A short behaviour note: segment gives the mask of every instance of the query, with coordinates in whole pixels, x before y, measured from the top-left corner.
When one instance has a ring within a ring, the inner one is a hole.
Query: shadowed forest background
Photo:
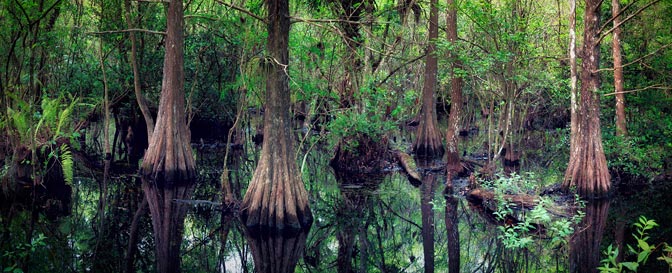
[[[672,0],[559,1],[371,0],[3,0],[0,5],[0,268],[7,272],[632,272],[663,272],[672,270],[672,202]]]

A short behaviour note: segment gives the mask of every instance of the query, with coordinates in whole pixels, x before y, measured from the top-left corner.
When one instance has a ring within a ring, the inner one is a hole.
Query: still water
[[[585,215],[573,235],[559,238],[548,235],[549,231],[529,231],[530,240],[524,247],[512,248],[506,246],[501,222],[493,221],[490,213],[481,206],[468,202],[465,196],[469,186],[465,179],[454,181],[453,193],[445,192],[445,176],[441,170],[423,172],[423,183],[419,186],[412,185],[398,169],[375,175],[349,175],[335,173],[328,165],[330,151],[314,149],[299,161],[315,221],[308,231],[282,235],[251,232],[242,227],[235,216],[222,214],[220,183],[224,146],[215,144],[196,144],[195,148],[199,177],[186,200],[175,198],[174,203],[187,209],[179,254],[182,272],[444,272],[452,271],[465,272],[589,272],[598,266],[608,245],[633,244],[634,222],[643,215],[658,222],[649,239],[651,243],[669,242],[672,237],[672,194],[670,182],[641,186],[624,186],[609,200],[588,203],[581,210]],[[69,202],[52,199],[35,207],[11,198],[2,199],[2,268],[20,268],[32,272],[154,272],[156,268],[155,240],[152,227],[152,217],[145,206],[139,179],[130,173],[120,172],[113,174],[103,193],[100,173],[80,165],[77,169]],[[254,169],[258,148],[248,147],[229,154],[229,178],[239,199]],[[657,250],[639,272],[667,272],[668,266],[655,259],[662,254]],[[635,259],[626,255],[625,260]]]

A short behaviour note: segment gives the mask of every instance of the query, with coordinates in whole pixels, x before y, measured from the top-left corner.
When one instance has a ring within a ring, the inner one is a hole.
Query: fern
[[[66,184],[71,185],[72,185],[73,180],[74,176],[74,163],[72,154],[68,145],[63,143],[60,147],[60,153],[61,165],[65,180]]]

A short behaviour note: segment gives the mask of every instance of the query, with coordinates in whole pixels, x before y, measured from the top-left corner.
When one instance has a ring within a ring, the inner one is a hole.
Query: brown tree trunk
[[[160,183],[168,183],[190,181],[195,177],[195,164],[190,145],[190,132],[186,125],[184,93],[184,59],[183,12],[182,0],[170,2],[167,16],[167,32],[165,44],[165,54],[161,95],[156,125],[142,164],[141,172],[144,178]]]
[[[443,156],[444,151],[441,136],[437,120],[435,91],[437,83],[437,75],[438,65],[437,58],[435,53],[436,43],[438,36],[438,13],[437,0],[431,0],[430,5],[430,9],[429,32],[425,70],[424,75],[423,96],[420,123],[417,129],[416,137],[413,148],[417,156],[431,158]]]
[[[577,70],[576,37],[576,0],[570,0],[569,25],[569,50],[570,72],[570,111],[571,115],[570,120],[570,133],[572,136],[578,134],[578,114],[579,108],[577,86]],[[570,138],[570,150],[574,150],[576,145],[575,138]]]
[[[289,0],[267,0],[268,24],[267,52],[269,61],[267,65],[266,96],[264,122],[264,139],[260,159],[251,182],[243,199],[241,217],[247,226],[280,230],[287,229],[298,229],[308,227],[312,222],[312,216],[308,204],[308,195],[304,187],[298,167],[295,162],[290,123],[290,94],[287,71],[288,59],[288,40],[290,23],[289,16]]]
[[[622,59],[620,45],[620,40],[621,28],[619,27],[620,21],[619,14],[620,10],[619,5],[619,0],[612,0],[612,11],[614,30],[613,29],[612,49],[614,72],[614,81],[616,105],[616,134],[622,136],[627,135],[626,119],[625,112],[625,101],[623,81],[623,74]]]
[[[563,188],[568,189],[575,186],[580,196],[588,198],[599,198],[607,195],[611,185],[610,178],[603,149],[599,115],[600,115],[598,91],[601,84],[597,70],[599,66],[599,56],[600,0],[587,0],[584,19],[584,33],[583,58],[581,76],[581,103],[578,118],[578,130],[571,137],[574,145],[570,149],[570,157],[563,184]]]
[[[457,41],[457,5],[454,0],[448,0],[448,9],[446,18],[447,28],[447,35],[448,41],[453,45],[453,50],[450,51],[449,58],[452,62],[450,70],[451,82],[451,104],[448,122],[448,127],[446,135],[447,157],[446,155],[447,167],[447,175],[451,177],[463,170],[460,160],[459,147],[458,148],[459,140],[458,136],[462,106],[462,78],[458,75],[456,75],[456,71],[461,69],[462,65],[458,58],[454,48]]]
[[[132,30],[129,34],[129,38],[131,45],[131,52],[130,61],[132,66],[133,74],[134,87],[134,91],[138,105],[141,111],[146,123],[147,130],[147,134],[148,138],[151,138],[154,128],[154,121],[146,101],[142,94],[140,82],[140,75],[137,62],[137,48],[136,43],[135,34]],[[128,29],[132,29],[131,16],[130,10],[131,6],[131,0],[125,0],[125,19]],[[148,139],[149,142],[152,139]]]
[[[190,198],[193,187],[193,181],[195,177],[195,164],[190,145],[190,133],[186,125],[185,113],[184,92],[183,50],[184,46],[183,25],[183,5],[181,0],[169,2],[167,17],[167,31],[165,43],[165,54],[161,95],[156,126],[154,130],[140,170],[143,182],[143,188],[148,204],[151,215],[156,247],[157,272],[180,272],[180,247],[182,240],[183,223],[187,208],[185,204],[173,201]]]

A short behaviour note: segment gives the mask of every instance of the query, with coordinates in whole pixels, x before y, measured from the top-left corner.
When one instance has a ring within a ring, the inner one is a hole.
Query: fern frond
[[[68,145],[63,143],[60,147],[60,153],[61,165],[65,180],[67,185],[72,185],[74,177],[74,163],[72,154]]]

